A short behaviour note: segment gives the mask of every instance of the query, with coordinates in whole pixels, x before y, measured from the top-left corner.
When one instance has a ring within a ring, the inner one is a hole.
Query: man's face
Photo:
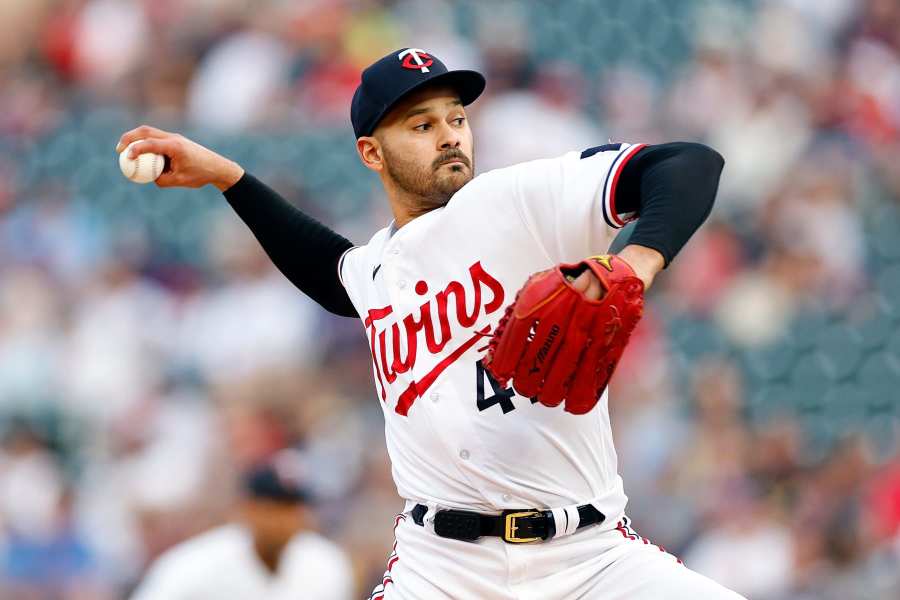
[[[248,498],[241,504],[241,519],[244,523],[253,533],[254,539],[266,549],[283,547],[296,533],[302,529],[304,521],[304,510],[300,504],[253,498]]]
[[[474,177],[473,138],[463,106],[456,92],[447,87],[434,87],[418,91],[396,105],[379,125],[374,135],[381,145],[387,176],[403,191],[422,198],[426,209],[445,205],[456,192]]]

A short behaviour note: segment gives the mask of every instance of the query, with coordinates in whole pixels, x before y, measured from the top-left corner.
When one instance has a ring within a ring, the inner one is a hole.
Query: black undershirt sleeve
[[[619,214],[634,212],[639,216],[627,243],[645,246],[659,251],[664,256],[666,267],[709,215],[713,205],[724,160],[716,151],[702,144],[685,142],[676,142],[647,146],[636,153],[623,168],[616,191],[615,206]]]
[[[251,230],[277,268],[298,288],[328,311],[341,316],[358,317],[357,313],[338,276],[338,262],[345,251],[353,246],[351,242],[293,206],[276,192],[246,172],[237,183],[223,193],[225,198]]]

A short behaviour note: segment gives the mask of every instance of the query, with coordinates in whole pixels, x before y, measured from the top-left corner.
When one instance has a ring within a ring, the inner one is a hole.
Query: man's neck
[[[392,186],[385,185],[385,190],[394,219],[395,228],[398,229],[405,225],[416,218],[425,214],[439,207],[430,205],[423,197]]]
[[[257,556],[269,573],[273,575],[277,573],[279,564],[286,544],[284,545],[274,545],[264,546],[260,545],[258,541],[254,540],[254,549]]]

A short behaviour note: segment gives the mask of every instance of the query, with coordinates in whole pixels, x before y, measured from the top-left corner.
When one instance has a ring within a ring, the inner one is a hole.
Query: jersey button
[[[468,460],[470,456],[469,450],[463,449],[459,451],[459,455],[462,460]]]
[[[397,255],[401,252],[400,251],[399,247],[395,247],[391,250],[391,254],[393,255]]]
[[[406,286],[406,281],[401,279],[397,281],[397,287],[400,289],[404,289]]]
[[[505,492],[502,496],[503,501],[507,503],[508,503],[512,500],[512,496],[510,494],[506,493]]]
[[[434,402],[438,402],[440,398],[440,394],[437,392],[432,392],[430,396],[431,400]]]

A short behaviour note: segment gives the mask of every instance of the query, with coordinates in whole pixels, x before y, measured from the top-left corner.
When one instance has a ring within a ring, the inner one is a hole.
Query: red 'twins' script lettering
[[[503,307],[504,291],[499,281],[487,273],[479,261],[469,268],[474,299],[468,308],[467,289],[461,282],[452,281],[433,298],[423,303],[418,310],[394,322],[390,327],[378,330],[375,323],[393,314],[393,308],[390,304],[382,308],[370,309],[364,321],[368,334],[376,376],[381,392],[382,402],[386,399],[386,385],[392,384],[399,374],[410,371],[415,366],[420,341],[424,341],[425,349],[432,355],[440,353],[452,338],[451,319],[463,328],[472,328],[483,312],[487,316]],[[473,334],[418,381],[412,381],[400,395],[395,411],[405,417],[414,401],[424,393],[442,371],[464,354],[483,335],[490,331],[489,325]],[[429,291],[424,281],[419,281],[415,288],[417,294],[424,296]],[[492,293],[491,299],[483,304],[482,287]],[[451,296],[454,301],[454,309],[448,310]],[[401,335],[406,343],[404,356]],[[424,340],[420,340],[420,332],[424,332]],[[436,312],[437,324],[434,318]]]

